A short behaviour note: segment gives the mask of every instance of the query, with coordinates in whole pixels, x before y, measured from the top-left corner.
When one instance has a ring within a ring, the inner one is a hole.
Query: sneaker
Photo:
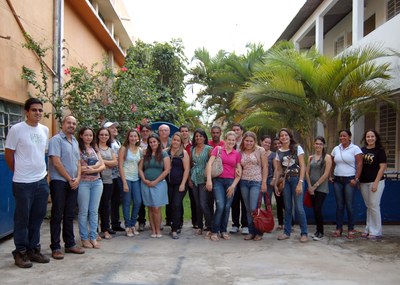
[[[321,233],[316,233],[316,235],[315,233],[313,237],[312,237],[314,241],[319,241],[323,239],[324,235]]]
[[[249,230],[248,227],[243,227],[241,232],[244,236],[245,235],[249,234]]]
[[[135,227],[132,227],[131,230],[134,236],[135,235],[139,235],[139,231],[137,231]]]
[[[230,233],[238,233],[239,229],[238,227],[234,226],[232,226],[230,230]]]
[[[138,231],[141,232],[145,230],[145,224],[143,223],[139,223],[139,227]]]
[[[28,251],[28,256],[29,260],[34,262],[41,263],[49,263],[50,261],[50,259],[42,254],[40,253],[40,249],[35,249]]]
[[[134,235],[131,228],[126,228],[125,232],[126,230],[126,236],[131,237],[135,236]]]
[[[21,268],[30,268],[32,267],[32,263],[29,259],[27,255],[26,251],[22,252],[16,252],[15,256],[14,257],[15,261],[15,265],[16,265]]]

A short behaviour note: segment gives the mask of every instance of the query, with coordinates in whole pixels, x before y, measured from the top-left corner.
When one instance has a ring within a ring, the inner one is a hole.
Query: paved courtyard
[[[11,253],[14,247],[13,240],[9,238],[0,242],[0,268],[1,284],[172,284],[304,284],[339,284],[343,285],[362,284],[400,284],[400,226],[384,226],[384,239],[380,241],[371,241],[362,239],[332,238],[329,233],[334,230],[333,226],[326,226],[327,236],[321,241],[310,241],[304,244],[299,243],[298,227],[288,241],[277,241],[278,232],[264,235],[263,241],[244,241],[242,235],[235,233],[230,241],[212,242],[194,234],[193,230],[186,223],[179,240],[172,240],[168,235],[169,228],[164,228],[164,237],[159,239],[150,238],[148,229],[136,237],[129,238],[120,233],[111,240],[101,241],[101,250],[87,249],[84,255],[66,254],[64,260],[51,260],[49,264],[35,264],[29,269],[20,269],[14,265]],[[45,220],[42,229],[42,251],[50,256],[49,220]],[[313,232],[314,226],[310,224],[309,231]]]

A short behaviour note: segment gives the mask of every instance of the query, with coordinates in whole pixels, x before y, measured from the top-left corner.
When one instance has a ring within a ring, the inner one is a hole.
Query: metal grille
[[[395,168],[396,162],[396,128],[397,130],[396,121],[396,112],[394,108],[388,105],[382,105],[380,108],[380,117],[379,130],[381,137],[383,146],[384,146],[387,156],[387,162],[388,168]]]
[[[0,100],[0,152],[4,152],[5,146],[6,137],[11,126],[23,120],[24,118],[23,111],[23,107],[19,105],[10,103],[3,101]]]
[[[400,0],[389,0],[387,4],[387,10],[388,20],[389,20],[394,17],[398,14],[400,13]]]

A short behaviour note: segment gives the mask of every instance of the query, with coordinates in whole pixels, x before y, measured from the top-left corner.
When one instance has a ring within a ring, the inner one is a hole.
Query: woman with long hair
[[[79,186],[77,201],[79,210],[78,215],[79,232],[81,237],[83,247],[99,249],[100,245],[97,241],[98,215],[98,211],[103,189],[103,184],[100,178],[100,173],[106,168],[101,156],[98,152],[96,145],[94,130],[88,127],[83,127],[79,132],[77,138],[80,150],[81,174],[81,178]]]
[[[309,157],[309,162],[307,166],[306,175],[307,182],[308,186],[308,191],[311,196],[311,199],[313,207],[316,224],[316,231],[313,236],[313,240],[319,240],[323,238],[324,234],[324,224],[322,212],[322,209],[324,201],[329,192],[328,181],[331,169],[332,163],[332,159],[329,154],[326,153],[325,144],[325,139],[321,136],[317,136],[314,140],[314,147],[315,151],[314,154]]]
[[[295,210],[296,220],[299,223],[301,232],[300,242],[308,242],[308,237],[307,222],[303,204],[304,194],[303,187],[306,168],[304,157],[304,152],[302,148],[295,140],[292,133],[287,128],[283,128],[279,131],[278,136],[282,144],[281,148],[277,152],[276,158],[274,162],[275,170],[275,181],[277,181],[281,175],[285,177],[285,183],[283,191],[283,198],[285,207],[284,224],[284,233],[278,236],[278,240],[285,240],[290,238],[292,227],[292,217],[293,205]],[[275,185],[275,191],[277,195],[281,195],[276,182]]]
[[[171,206],[171,235],[172,239],[179,239],[178,231],[182,226],[183,204],[183,200],[186,193],[186,183],[189,175],[190,169],[190,159],[188,154],[184,148],[183,143],[183,138],[180,132],[175,132],[172,138],[170,147],[168,148],[167,152],[171,160],[171,169],[167,179],[168,187],[168,194],[169,202]]]
[[[266,155],[268,159],[268,167],[267,188],[267,192],[269,196],[271,204],[272,194],[273,192],[276,202],[276,207],[278,222],[278,226],[276,230],[283,230],[283,209],[284,211],[283,195],[277,196],[274,190],[274,161],[276,157],[276,150],[280,149],[281,144],[278,138],[274,137],[273,141],[269,135],[263,135],[260,140],[260,144],[265,150]],[[270,149],[272,144],[272,150]],[[265,200],[266,196],[264,195]]]
[[[362,236],[374,241],[382,236],[382,224],[380,208],[380,202],[385,186],[384,173],[387,167],[387,157],[382,145],[380,136],[378,132],[374,130],[367,130],[363,137],[364,146],[362,147],[363,157],[363,165],[360,180],[360,185],[361,191],[367,210],[366,226]]]
[[[219,234],[224,240],[229,240],[230,236],[227,231],[227,226],[229,218],[230,210],[237,184],[239,183],[242,172],[242,168],[240,163],[241,159],[240,153],[234,149],[236,142],[236,133],[230,130],[225,136],[225,146],[221,147],[217,147],[213,149],[211,156],[207,164],[206,173],[207,180],[206,187],[207,191],[213,191],[216,206],[210,239],[214,241],[219,241]],[[218,154],[219,151],[223,166],[223,173],[212,180],[211,173],[211,166]]]
[[[207,239],[211,230],[214,208],[214,200],[212,190],[206,189],[205,185],[206,183],[206,175],[205,171],[207,163],[209,159],[212,148],[208,143],[208,137],[204,130],[200,129],[196,129],[193,135],[193,139],[191,153],[191,170],[189,182],[189,187],[192,188],[196,209],[197,226],[196,233],[200,236],[203,232],[203,215],[205,222],[206,234]]]
[[[354,229],[354,211],[353,202],[356,188],[360,178],[363,164],[362,156],[362,152],[360,148],[352,143],[351,140],[352,133],[348,130],[341,130],[339,133],[339,138],[340,144],[333,149],[331,153],[333,160],[333,174],[330,179],[334,183],[334,187],[336,202],[336,229],[332,236],[339,237],[342,235],[343,229],[344,211],[346,206],[348,220],[348,231],[347,238],[351,239],[356,237],[356,232]]]
[[[123,208],[123,214],[125,222],[125,230],[126,236],[131,237],[139,234],[135,227],[139,211],[142,201],[141,189],[139,173],[139,163],[143,156],[142,149],[139,147],[140,143],[140,134],[136,129],[132,129],[127,132],[125,139],[119,151],[118,158],[118,165],[123,188],[122,202]],[[132,208],[130,209],[131,201],[132,203]]]
[[[249,234],[244,237],[245,240],[252,240],[259,241],[263,238],[263,233],[257,230],[254,226],[252,215],[253,211],[257,209],[260,193],[267,193],[268,161],[264,148],[257,146],[257,138],[255,132],[247,131],[243,136],[240,146],[242,173],[240,184],[240,189],[247,211],[247,218],[249,226]]]
[[[99,234],[101,238],[110,239],[112,238],[110,231],[110,205],[111,197],[113,189],[112,170],[118,164],[115,152],[113,150],[111,147],[111,136],[109,131],[107,128],[101,127],[96,134],[98,145],[98,149],[106,168],[101,172],[101,176],[103,183],[103,190],[99,207],[100,223],[100,229],[101,229]]]
[[[165,179],[170,170],[171,164],[168,154],[162,150],[161,142],[159,136],[156,134],[151,134],[148,139],[148,146],[144,155],[143,159],[140,160],[139,165],[139,175],[141,179],[141,192],[144,205],[148,207],[149,217],[151,228],[151,238],[162,238],[161,229],[161,224],[162,220],[161,207],[168,204],[167,184]]]

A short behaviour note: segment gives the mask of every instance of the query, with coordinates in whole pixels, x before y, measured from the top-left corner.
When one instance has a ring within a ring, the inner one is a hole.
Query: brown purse
[[[283,176],[279,177],[277,184],[277,187],[279,192],[282,193],[283,190],[285,186],[287,171],[285,171],[285,173],[283,177],[281,177]]]

